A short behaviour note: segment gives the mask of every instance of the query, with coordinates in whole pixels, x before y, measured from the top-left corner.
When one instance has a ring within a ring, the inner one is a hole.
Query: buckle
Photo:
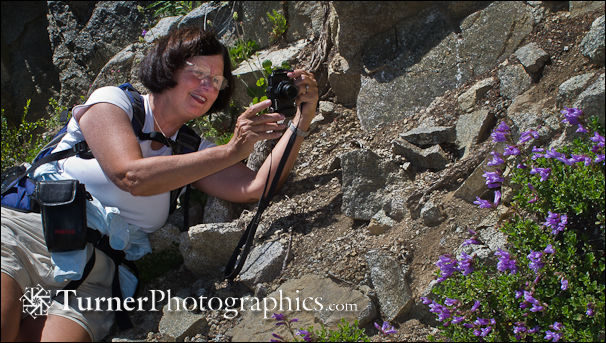
[[[81,141],[79,142],[78,142],[72,147],[73,151],[79,154],[83,152],[87,152],[88,150],[88,146],[86,142],[87,141]]]

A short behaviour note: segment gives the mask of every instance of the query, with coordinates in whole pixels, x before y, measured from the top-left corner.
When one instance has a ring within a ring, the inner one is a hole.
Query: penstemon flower
[[[504,150],[503,156],[516,156],[520,154],[520,150],[519,149],[517,146],[513,146],[507,145]]]
[[[515,260],[512,260],[509,253],[499,248],[497,252],[494,253],[499,257],[499,260],[497,264],[497,269],[502,272],[504,272],[508,270],[510,270],[510,274],[516,274],[517,269]]]
[[[549,168],[545,168],[533,167],[530,172],[530,174],[539,174],[541,183],[542,182],[545,181],[549,176],[551,172],[551,169]]]
[[[531,249],[531,253],[527,255],[528,259],[532,262],[529,263],[529,268],[535,272],[535,274],[539,272],[537,271],[542,268],[545,264],[541,262],[542,252],[532,251]]]
[[[493,159],[489,162],[486,164],[489,166],[497,166],[505,163],[505,161],[504,161],[499,153],[495,151],[492,151],[491,154],[493,157]]]
[[[507,138],[506,136],[510,133],[510,129],[506,123],[505,122],[501,122],[491,135],[491,138],[492,136],[494,142],[505,142]]]
[[[577,108],[571,108],[563,107],[566,109],[561,111],[562,115],[563,113],[565,117],[562,122],[568,123],[571,125],[576,125],[580,124],[579,119],[582,114],[583,114],[581,110]]]
[[[543,224],[545,226],[552,228],[551,234],[556,235],[560,232],[564,230],[568,221],[567,219],[567,215],[566,214],[562,214],[554,213],[550,211],[548,211],[548,216]]]
[[[397,333],[397,329],[396,331],[387,321],[384,321],[382,326],[379,326],[379,324],[375,322],[374,324],[375,328],[377,328],[382,335],[386,336]]]
[[[457,260],[452,258],[448,255],[443,255],[439,257],[439,261],[434,264],[439,267],[441,271],[441,276],[437,281],[438,283],[444,281],[456,271],[457,264]]]
[[[493,172],[489,172],[487,171],[482,175],[484,176],[486,180],[486,184],[488,188],[497,188],[501,186],[501,184],[504,180],[505,179],[501,176],[501,172],[497,170],[497,171]]]

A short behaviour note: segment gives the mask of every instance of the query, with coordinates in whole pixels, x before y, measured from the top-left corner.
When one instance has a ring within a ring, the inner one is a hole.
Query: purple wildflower
[[[487,200],[484,200],[476,196],[476,201],[474,201],[474,204],[476,204],[481,208],[495,208],[499,205],[501,198],[501,192],[497,190],[494,194],[495,196],[493,203]],[[479,243],[480,242],[476,243],[479,244]]]
[[[489,162],[486,164],[489,166],[497,166],[502,164],[506,162],[504,161],[499,153],[495,151],[492,151],[491,154],[493,157],[493,159]]]
[[[594,132],[594,136],[590,137],[590,140],[594,142],[595,143],[597,143],[595,147],[602,148],[605,146],[605,137],[601,136],[598,132]]]
[[[272,333],[272,336],[278,339],[271,339],[270,342],[283,342],[284,340],[284,338],[279,335],[275,333]]]
[[[492,204],[493,205],[490,201],[482,199],[477,196],[476,197],[476,201],[472,202],[477,205],[481,208],[492,208]]]
[[[474,325],[478,326],[482,326],[490,324],[490,320],[489,319],[481,318],[478,317],[474,323]]]
[[[497,252],[494,253],[499,257],[499,261],[497,265],[497,269],[502,272],[506,272],[509,268],[511,274],[515,274],[517,270],[516,263],[516,261],[511,259],[509,253],[499,248]]]
[[[142,37],[146,37],[144,36],[146,35],[148,31],[144,29],[143,28],[141,35]]]
[[[480,335],[481,337],[485,337],[492,331],[492,327],[491,326],[487,326],[487,327],[481,329],[481,333]]]
[[[518,147],[517,146],[513,146],[507,145],[506,146],[504,150],[503,156],[516,156],[520,154],[520,151]]]
[[[563,328],[563,325],[560,323],[556,321],[557,322],[553,322],[555,323],[549,326],[549,327],[554,330],[559,331]]]
[[[515,298],[518,299],[523,295],[523,292],[519,290],[518,290],[516,291],[515,292]]]
[[[555,251],[552,245],[550,243],[549,246],[548,244],[544,250],[545,254],[546,253],[552,254],[556,252]]]
[[[568,287],[568,280],[564,279],[562,279],[561,282],[561,290],[566,290]]]
[[[440,269],[441,271],[441,276],[437,281],[438,283],[443,281],[445,280],[456,271],[457,261],[456,259],[452,259],[449,255],[443,255],[439,257],[439,261],[435,263]]]
[[[296,334],[303,337],[303,340],[307,342],[311,342],[312,341],[311,332],[310,332],[306,330],[298,330]]]
[[[544,307],[541,305],[537,304],[533,304],[532,308],[529,310],[532,312],[540,312],[544,310]]]
[[[459,263],[457,267],[462,274],[463,272],[463,275],[469,275],[469,274],[473,273],[473,268],[472,263],[473,257],[472,257],[468,255],[464,252],[462,252],[461,255],[461,261],[459,261]]]
[[[533,334],[539,331],[540,329],[540,327],[538,326],[537,326],[533,327],[534,328],[528,330],[529,335],[530,334]]]
[[[532,150],[533,156],[530,158],[533,160],[535,160],[539,158],[544,157],[544,148],[538,148],[535,146],[533,146]]]
[[[432,300],[426,297],[422,297],[419,299],[421,299],[423,304],[427,305],[433,302]]]
[[[483,174],[486,180],[486,184],[488,188],[497,188],[501,186],[501,184],[504,180],[505,179],[501,176],[501,172],[497,170],[498,171],[492,172],[488,172],[488,171]]]
[[[579,119],[579,117],[583,114],[581,110],[577,108],[569,108],[565,107],[565,110],[562,110],[561,113],[564,114],[565,118],[563,121],[568,123],[571,125],[576,125],[580,124]]]
[[[379,326],[375,321],[374,325],[383,335],[388,336],[388,335],[397,333],[397,329],[396,331],[387,321],[384,321],[382,326]]]
[[[548,211],[548,216],[543,224],[544,225],[550,227],[552,230],[551,234],[556,235],[565,229],[567,222],[567,215],[563,214],[561,215],[557,213],[553,213],[550,211]]]
[[[588,131],[582,124],[578,124],[578,127],[576,131],[578,133],[588,133]]]
[[[451,317],[451,312],[449,308],[447,307],[434,302],[435,303],[433,303],[429,305],[430,309],[430,313],[431,312],[438,315],[438,321],[444,321]]]
[[[605,154],[600,154],[595,158],[594,162],[596,163],[603,162],[605,159]],[[587,163],[586,164],[587,166]]]
[[[479,309],[479,308],[481,304],[479,300],[476,300],[474,303],[474,304],[470,310],[470,312],[474,312]]]
[[[593,303],[588,303],[587,306],[586,315],[590,317],[593,317],[594,315]]]
[[[457,299],[447,298],[446,298],[444,302],[446,306],[454,306],[459,304],[460,303]]]
[[[531,138],[537,139],[539,136],[538,132],[533,130],[529,130],[522,133],[518,142],[518,144],[522,144],[528,142]]]
[[[479,245],[483,244],[474,237],[470,238],[463,242],[462,246],[473,245]]]
[[[529,267],[531,269],[536,273],[534,274],[538,273],[538,270],[542,268],[545,264],[541,262],[542,252],[534,251],[531,250],[531,253],[527,255],[528,259],[530,260]]]
[[[557,158],[555,159],[561,158],[566,156],[563,153],[559,152],[554,149],[549,149],[551,150],[547,150],[544,156],[546,158]]]
[[[549,340],[550,340],[553,342],[557,342],[562,338],[562,334],[560,333],[553,332],[549,330],[547,330],[544,339]]]
[[[533,167],[530,172],[530,174],[539,174],[541,183],[542,182],[545,181],[549,176],[551,172],[551,169],[549,168],[545,168]]]
[[[491,135],[492,138],[493,136],[493,141],[496,142],[504,142],[506,141],[506,137],[509,133],[510,128],[509,128],[505,122],[501,122],[497,128],[495,129]]]
[[[278,321],[285,321],[286,319],[285,315],[283,314],[277,313],[275,313],[271,316],[274,318]]]
[[[457,324],[464,320],[465,318],[465,316],[453,316],[452,323],[453,324]]]
[[[527,331],[527,327],[526,329],[525,323],[521,322],[516,322],[514,325],[514,333],[516,334],[520,333],[525,332]]]

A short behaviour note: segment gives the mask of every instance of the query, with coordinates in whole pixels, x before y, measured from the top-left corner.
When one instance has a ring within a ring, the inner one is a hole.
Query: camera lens
[[[298,91],[297,87],[292,84],[293,83],[283,81],[279,84],[278,89],[278,93],[280,97],[290,99],[288,100],[293,100],[297,97],[298,93]]]

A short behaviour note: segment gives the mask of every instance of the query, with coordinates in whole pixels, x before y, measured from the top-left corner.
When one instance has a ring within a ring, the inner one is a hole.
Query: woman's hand
[[[298,88],[299,94],[295,101],[297,107],[301,104],[303,104],[303,108],[301,114],[304,120],[310,122],[315,117],[319,96],[317,82],[314,77],[313,73],[301,69],[297,69],[292,72],[290,72],[286,75],[294,79],[294,83]]]
[[[257,114],[271,105],[271,100],[266,100],[249,107],[243,114],[238,117],[232,138],[229,143],[234,152],[242,156],[242,159],[246,158],[254,149],[254,144],[258,141],[278,138],[283,134],[283,130],[286,128],[286,124],[279,124],[276,122],[284,120],[284,116],[278,113]]]

